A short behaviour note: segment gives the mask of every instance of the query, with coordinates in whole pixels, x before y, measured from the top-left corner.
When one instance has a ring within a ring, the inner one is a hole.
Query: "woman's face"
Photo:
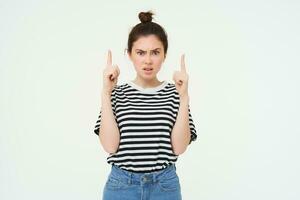
[[[142,36],[137,40],[133,43],[132,50],[130,54],[129,52],[129,56],[134,65],[136,71],[138,76],[146,80],[150,80],[156,77],[157,72],[158,73],[165,58],[164,50],[162,42],[154,35],[152,35],[154,34],[146,36]]]

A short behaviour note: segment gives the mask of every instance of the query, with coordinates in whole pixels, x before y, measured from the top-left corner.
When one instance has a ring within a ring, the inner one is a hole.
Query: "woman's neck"
[[[151,88],[156,87],[162,84],[162,82],[161,82],[155,77],[154,79],[150,80],[141,79],[137,77],[132,81],[135,83],[135,84],[145,89],[147,88]]]

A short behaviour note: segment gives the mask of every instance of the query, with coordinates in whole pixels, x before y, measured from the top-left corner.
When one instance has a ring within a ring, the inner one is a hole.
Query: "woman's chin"
[[[151,80],[156,77],[156,74],[149,74],[151,75],[147,74],[140,74],[140,75],[143,79],[150,80]]]

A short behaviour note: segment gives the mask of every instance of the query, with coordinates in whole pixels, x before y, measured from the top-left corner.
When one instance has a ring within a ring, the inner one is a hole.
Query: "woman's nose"
[[[149,53],[147,56],[146,54],[145,61],[146,64],[151,64],[152,62],[151,56]]]

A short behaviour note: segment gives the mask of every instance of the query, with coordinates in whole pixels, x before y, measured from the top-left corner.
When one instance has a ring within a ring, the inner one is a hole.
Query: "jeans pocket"
[[[178,176],[176,174],[171,177],[168,177],[159,181],[158,184],[160,188],[163,191],[167,191],[165,192],[169,191],[173,192],[177,190],[180,190],[180,185]]]
[[[128,185],[119,179],[115,177],[111,176],[109,176],[105,186],[107,189],[114,190],[124,189],[128,187]]]
[[[112,177],[108,177],[108,179],[105,186],[109,189],[114,190],[118,189],[119,187],[119,180],[117,180],[117,179]]]

